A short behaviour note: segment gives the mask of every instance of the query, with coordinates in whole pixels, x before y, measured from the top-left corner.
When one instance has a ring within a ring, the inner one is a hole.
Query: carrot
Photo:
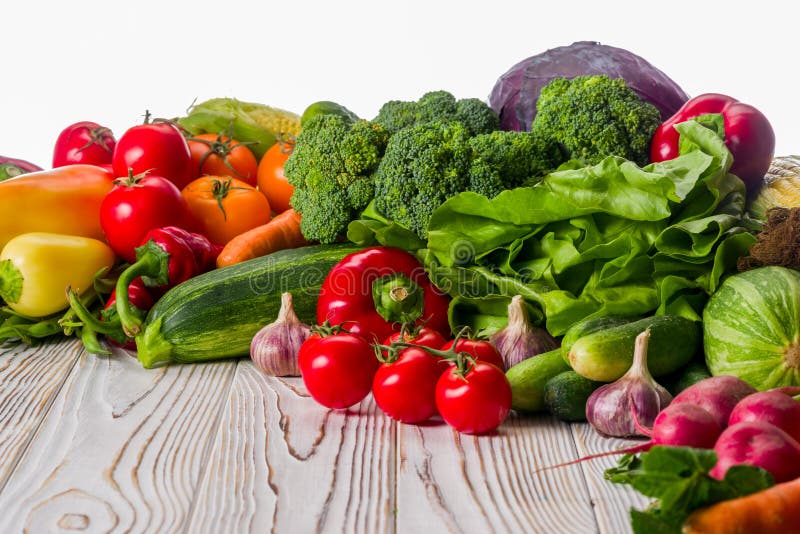
[[[745,534],[751,533],[762,534],[784,534],[800,532],[800,477],[791,481],[781,483],[764,490],[742,497],[718,503],[696,511],[691,514],[684,524],[682,532],[686,534],[702,534],[707,533],[724,534],[728,533]]]
[[[256,227],[233,238],[226,244],[217,259],[217,267],[223,267],[266,255],[279,250],[302,247],[310,243],[303,236],[300,230],[301,215],[294,210],[290,208],[275,217],[267,223]]]

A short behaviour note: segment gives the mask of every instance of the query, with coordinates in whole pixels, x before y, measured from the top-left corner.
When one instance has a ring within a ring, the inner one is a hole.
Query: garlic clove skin
[[[297,359],[300,347],[311,334],[309,325],[302,323],[293,310],[291,293],[286,292],[281,295],[281,307],[275,322],[268,324],[256,333],[252,340],[250,348],[250,355],[252,360],[265,374],[273,376],[300,376],[299,368]]]
[[[559,343],[545,330],[531,325],[523,297],[515,294],[508,307],[508,325],[491,336],[489,340],[499,351],[504,361],[505,369],[508,369],[526,359],[559,348]]]
[[[672,395],[654,380],[647,367],[647,350],[650,334],[647,330],[636,337],[633,363],[625,375],[616,381],[602,386],[593,392],[587,401],[586,412],[587,420],[595,430],[604,435],[612,437],[628,437],[643,436],[640,427],[651,427],[658,413],[672,401]]]
[[[613,437],[634,437],[644,435],[636,428],[636,420],[641,426],[651,427],[659,412],[670,402],[671,398],[664,399],[651,387],[636,380],[627,380],[620,384],[621,379],[616,382],[604,385],[594,391],[587,401],[587,419],[597,431],[606,436]]]

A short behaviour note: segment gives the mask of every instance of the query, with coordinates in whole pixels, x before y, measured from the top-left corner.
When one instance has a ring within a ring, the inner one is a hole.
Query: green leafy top
[[[717,461],[717,454],[712,450],[679,447],[655,446],[648,452],[637,456],[629,454],[622,457],[615,468],[608,469],[605,473],[605,478],[613,483],[629,485],[644,495],[658,500],[644,511],[631,510],[632,527],[635,534],[679,534],[683,523],[691,512],[714,503],[747,495],[767,488],[775,484],[772,475],[761,468],[745,465],[733,466],[722,481],[713,478],[708,474]]]

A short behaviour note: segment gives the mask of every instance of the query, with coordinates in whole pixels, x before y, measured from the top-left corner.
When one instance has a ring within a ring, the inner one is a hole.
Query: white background
[[[3,71],[0,104],[0,155],[25,159],[49,168],[53,143],[62,128],[79,120],[93,120],[111,128],[118,138],[130,126],[140,123],[146,108],[156,117],[179,117],[193,101],[224,96],[259,102],[301,113],[307,104],[322,99],[341,102],[364,118],[372,118],[386,99],[415,99],[428,90],[447,89],[458,97],[487,97],[498,76],[522,58],[579,40],[593,40],[627,49],[647,59],[679,83],[687,93],[722,92],[760,108],[771,121],[777,136],[776,156],[800,152],[800,83],[800,20],[790,2],[680,0],[592,2],[562,1],[352,1],[241,1],[99,0],[66,2],[29,0],[3,4],[1,38]]]

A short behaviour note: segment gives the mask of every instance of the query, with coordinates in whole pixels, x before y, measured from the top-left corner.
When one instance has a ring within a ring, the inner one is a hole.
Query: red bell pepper
[[[317,311],[318,322],[344,326],[347,330],[369,340],[379,342],[400,329],[403,323],[423,323],[449,338],[450,334],[447,312],[450,298],[431,283],[421,263],[408,252],[393,247],[371,247],[347,256],[332,268],[323,283],[318,300]]]
[[[744,181],[749,192],[753,192],[758,189],[774,155],[775,137],[771,124],[761,112],[752,106],[722,94],[710,93],[700,95],[689,100],[671,117],[664,122],[655,132],[651,145],[651,161],[658,162],[673,159],[679,155],[678,148],[679,135],[673,126],[677,124],[707,114],[722,114],[725,133],[725,142],[733,157],[733,165],[730,171]]]
[[[132,312],[128,293],[130,285],[135,278],[141,277],[147,286],[162,289],[170,288],[199,274],[215,268],[217,256],[222,248],[214,245],[206,237],[172,226],[149,230],[144,237],[140,246],[136,248],[136,261],[121,273],[116,283],[116,307],[123,329],[127,335],[133,336],[141,330],[142,320]]]

